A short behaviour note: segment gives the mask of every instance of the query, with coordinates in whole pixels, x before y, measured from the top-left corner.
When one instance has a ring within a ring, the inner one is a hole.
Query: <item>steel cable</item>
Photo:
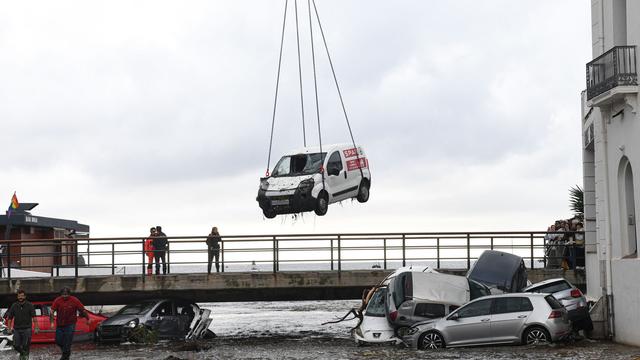
[[[313,29],[312,22],[311,5],[310,0],[308,0],[308,7],[309,23],[311,43],[311,47],[313,70],[314,84],[315,96],[315,100],[317,120],[318,130],[319,144],[320,156],[322,156],[322,139],[321,132],[320,117],[318,97],[317,81],[316,68],[315,55],[313,37]],[[325,168],[321,167],[322,180],[323,190],[325,190],[325,182],[324,169]]]
[[[301,66],[300,43],[299,34],[298,11],[297,4],[297,0],[295,0],[294,3],[295,11],[296,29],[297,51],[298,58],[299,78],[300,95],[301,107],[302,123],[303,137],[303,142],[305,148],[307,146],[306,142],[305,119],[303,88],[302,73]]]

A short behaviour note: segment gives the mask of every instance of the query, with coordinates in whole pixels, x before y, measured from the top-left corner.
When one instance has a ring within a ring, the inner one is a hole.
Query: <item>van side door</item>
[[[326,180],[328,185],[328,190],[330,194],[330,202],[340,201],[350,197],[352,191],[348,176],[340,151],[334,151],[329,157],[326,168],[327,174]]]

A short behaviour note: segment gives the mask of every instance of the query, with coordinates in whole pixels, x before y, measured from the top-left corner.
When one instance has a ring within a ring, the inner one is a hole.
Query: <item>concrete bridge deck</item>
[[[0,300],[4,307],[15,300],[15,292],[20,288],[26,291],[30,300],[52,300],[62,287],[68,287],[87,305],[107,305],[126,304],[137,300],[160,297],[179,297],[200,302],[261,301],[320,300],[360,299],[364,290],[377,284],[389,274],[391,270],[372,269],[374,270],[331,271],[231,272],[215,274],[177,274],[156,276],[122,275],[76,277],[59,277],[0,280]],[[535,282],[557,277],[564,277],[577,286],[584,287],[584,276],[573,271],[535,269],[528,271],[530,281]],[[442,272],[464,275],[466,270],[441,270]]]

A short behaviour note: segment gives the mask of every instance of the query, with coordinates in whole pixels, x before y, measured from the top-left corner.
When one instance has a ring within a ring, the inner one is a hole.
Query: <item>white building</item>
[[[639,90],[637,72],[639,65],[637,47],[640,43],[640,0],[591,0],[592,26],[592,60],[587,65],[587,90],[582,93],[583,160],[585,201],[585,245],[588,295],[608,300],[605,306],[609,334],[618,342],[640,346],[640,259],[638,255],[638,236],[636,224],[636,212],[640,207],[640,135]]]

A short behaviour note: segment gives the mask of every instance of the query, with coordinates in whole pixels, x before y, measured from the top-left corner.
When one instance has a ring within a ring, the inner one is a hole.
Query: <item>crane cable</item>
[[[278,64],[276,84],[275,91],[275,96],[274,100],[272,120],[271,127],[271,132],[269,144],[268,161],[265,176],[269,177],[270,160],[271,156],[273,137],[275,120],[276,114],[278,93],[280,76],[281,69],[282,55],[284,39],[287,11],[288,4],[288,0],[285,0],[285,4],[283,20],[280,48]]]
[[[297,0],[294,0],[295,13],[296,27],[297,53],[298,59],[299,81],[300,94],[301,108],[301,113],[303,136],[303,142],[305,148],[307,145],[306,141],[305,120],[304,102],[303,89],[302,73],[301,66],[300,43],[299,35],[298,12],[297,4]]]
[[[360,163],[360,155],[354,139],[353,133],[350,124],[343,98],[337,79],[333,63],[331,58],[326,40],[316,5],[314,0],[307,0],[312,1],[318,24],[322,37],[325,49],[332,73],[333,77],[339,97],[342,108],[346,121],[353,146],[356,152],[356,159],[362,178],[364,179],[363,169],[362,171],[363,164]],[[319,115],[318,113],[318,124],[319,122]],[[314,66],[314,72],[315,70],[315,64]],[[316,97],[316,103],[317,101],[317,95]],[[317,94],[317,88],[316,91]]]
[[[315,96],[315,100],[317,120],[318,130],[319,144],[320,156],[322,156],[322,139],[321,132],[320,117],[318,95],[317,82],[316,69],[315,54],[313,36],[313,31],[311,10],[311,6],[310,1],[312,0],[307,0],[308,2],[309,28],[310,29],[311,47],[313,69],[314,84]],[[322,175],[322,181],[323,191],[325,191],[325,172],[322,165],[320,170]],[[322,162],[324,164],[324,158]]]

